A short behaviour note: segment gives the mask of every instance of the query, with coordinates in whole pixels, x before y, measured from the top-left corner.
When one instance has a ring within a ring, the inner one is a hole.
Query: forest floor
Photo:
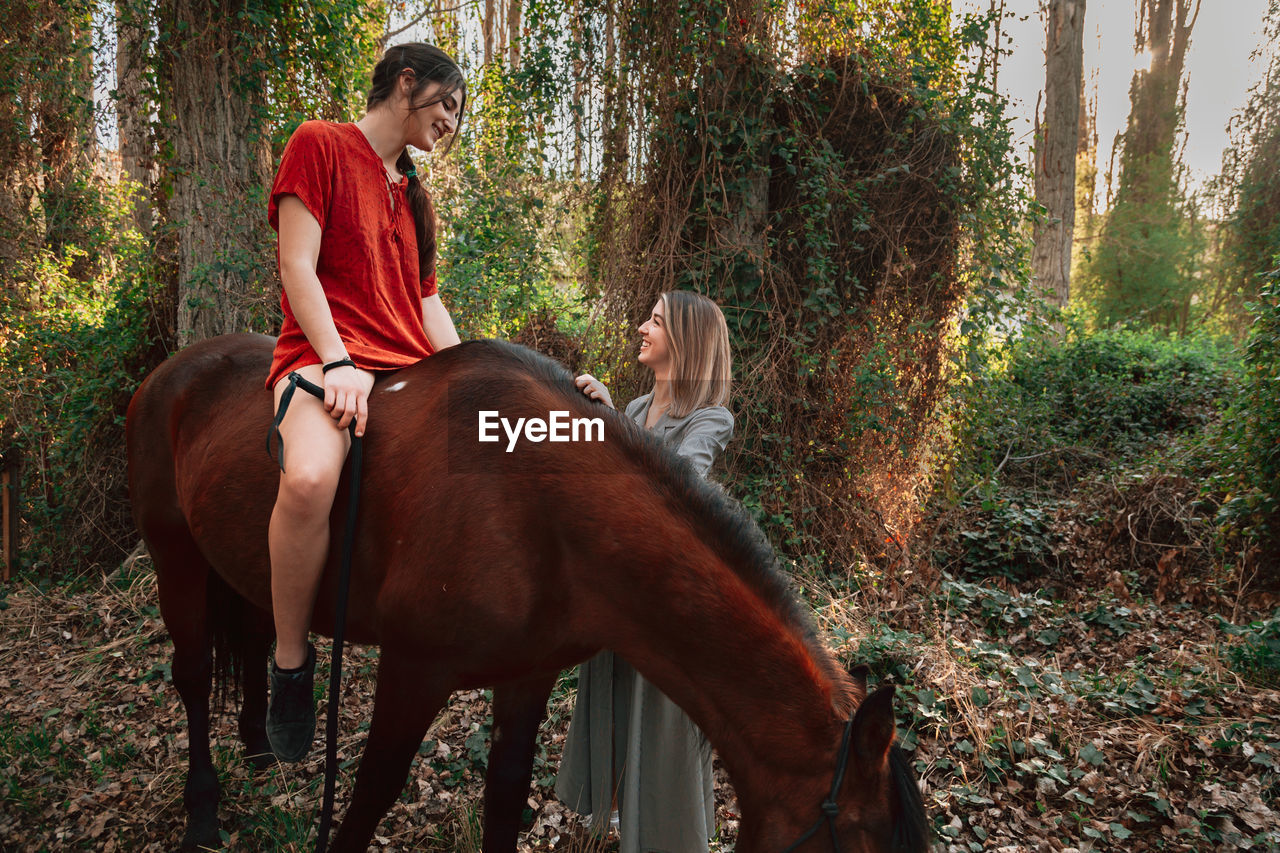
[[[1158,604],[1115,590],[1058,598],[947,579],[934,594],[894,608],[865,608],[858,593],[811,592],[819,622],[845,659],[863,659],[898,682],[899,729],[918,770],[941,850],[1151,850],[1274,849],[1280,845],[1280,692],[1243,681],[1223,664],[1226,637],[1214,615],[1176,600]],[[154,581],[143,560],[132,572],[44,591],[25,585],[10,590],[0,624],[0,851],[167,851],[176,849],[184,824],[182,790],[187,742],[183,712],[170,682],[168,641],[155,606]],[[427,737],[407,787],[377,832],[379,850],[476,850],[489,697],[483,691],[456,694]],[[215,715],[214,757],[222,776],[225,850],[309,850],[323,773],[319,742],[309,762],[252,774],[242,762],[232,712]],[[572,680],[567,675],[557,690],[540,742],[524,850],[610,850],[588,838],[551,790],[572,704]],[[348,779],[367,733],[377,651],[356,647],[347,659],[340,755]],[[718,789],[719,850],[731,850],[737,823],[731,789],[722,773]]]
[[[867,577],[803,577],[803,592],[840,661],[869,663],[875,679],[896,682],[899,736],[918,773],[939,851],[1280,850],[1280,616],[1268,617],[1278,598],[1248,590],[1213,567],[1196,509],[1196,483],[1163,467],[1130,467],[1073,478],[1069,488],[1037,493],[1029,487],[957,502],[924,523],[933,533],[916,560],[928,583],[912,588],[868,582]],[[39,587],[22,580],[0,592],[0,851],[172,851],[184,829],[185,718],[170,676],[170,644],[157,610],[154,577],[144,557],[108,575]],[[487,691],[457,693],[429,732],[403,793],[379,827],[378,850],[476,851],[489,720]],[[225,851],[310,851],[320,798],[323,748],[318,739],[311,761],[252,773],[242,761],[233,707],[214,715],[214,757],[221,776]],[[540,739],[522,851],[616,850],[587,836],[579,819],[555,799],[552,788],[573,702],[574,673],[566,673],[555,691]],[[344,682],[339,815],[369,726],[377,650],[358,646],[348,652]],[[719,771],[716,851],[732,851],[738,823],[732,788]],[[327,646],[320,645],[320,669],[327,672]]]

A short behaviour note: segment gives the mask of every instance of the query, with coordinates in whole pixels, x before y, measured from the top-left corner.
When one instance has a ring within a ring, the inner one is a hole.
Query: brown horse
[[[691,715],[723,757],[742,808],[739,853],[784,851],[826,812],[830,823],[795,848],[804,851],[924,851],[925,823],[919,793],[894,739],[891,687],[865,698],[865,680],[844,673],[818,641],[763,536],[743,511],[632,423],[580,395],[561,366],[530,351],[500,342],[478,341],[454,347],[380,381],[372,394],[347,629],[351,641],[382,646],[372,723],[350,803],[331,849],[344,853],[363,850],[402,785],[431,720],[453,690],[494,685],[493,744],[486,781],[484,850],[514,851],[540,721],[557,672],[604,648],[616,649]],[[156,565],[162,615],[175,643],[173,678],[184,702],[190,730],[186,848],[217,845],[217,785],[209,748],[209,701],[215,665],[223,677],[238,667],[244,693],[240,729],[250,755],[268,754],[263,728],[266,656],[271,634],[267,525],[279,474],[262,447],[272,414],[271,395],[262,387],[273,345],[269,337],[240,335],[204,341],[173,357],[149,376],[130,404],[127,428],[133,513]],[[550,442],[478,441],[481,410],[507,418],[548,418],[553,410],[605,421],[604,441]],[[334,547],[315,611],[313,630],[331,634],[337,558]],[[833,804],[826,805],[847,720],[852,720],[848,765]],[[335,503],[334,530],[340,531],[348,487],[344,480]]]

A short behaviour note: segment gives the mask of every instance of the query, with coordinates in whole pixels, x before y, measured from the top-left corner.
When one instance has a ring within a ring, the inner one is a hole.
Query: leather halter
[[[841,812],[836,799],[845,774],[851,743],[851,736],[855,717],[851,715],[844,729],[841,745],[837,755],[836,767],[829,796],[821,805],[821,816],[802,836],[785,849],[782,853],[789,853],[810,839],[821,827],[824,821],[828,823],[833,853],[840,853],[841,849],[838,840],[836,829],[836,820]]]

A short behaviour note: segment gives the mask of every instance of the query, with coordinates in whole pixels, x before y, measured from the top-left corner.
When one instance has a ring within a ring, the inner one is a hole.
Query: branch
[[[419,15],[397,30],[385,32],[379,39],[380,43],[384,45],[390,39],[406,31],[420,22],[430,14],[437,10],[432,9],[428,9]],[[453,11],[451,10],[438,10],[441,11]]]
[[[403,33],[419,23],[430,15],[455,12],[472,5],[478,5],[477,0],[470,0],[470,2],[461,2],[454,6],[438,8],[429,8],[397,30],[384,32],[379,38],[379,43],[385,45],[387,40]]]
[[[1004,458],[989,476],[985,480],[978,483],[974,483],[961,497],[958,503],[962,503],[966,499],[978,488],[983,485],[988,483],[998,475],[1010,458],[1011,451],[1017,441],[1016,437],[1010,443],[1005,453]]]

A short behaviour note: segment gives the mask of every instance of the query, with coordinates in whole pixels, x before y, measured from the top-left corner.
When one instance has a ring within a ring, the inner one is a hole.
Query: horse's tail
[[[216,571],[209,570],[207,585],[207,618],[212,641],[214,682],[216,702],[223,705],[229,697],[233,701],[239,699],[246,663],[253,660],[252,652],[256,642],[265,642],[263,622],[265,615],[230,586]]]

